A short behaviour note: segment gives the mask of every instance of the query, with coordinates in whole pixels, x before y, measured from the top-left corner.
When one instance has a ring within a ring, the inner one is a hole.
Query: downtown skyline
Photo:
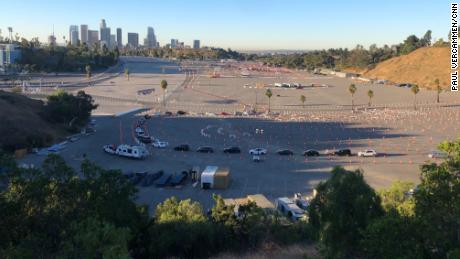
[[[210,1],[179,2],[157,3],[153,4],[133,1],[128,4],[117,1],[96,3],[84,0],[72,7],[72,13],[68,12],[68,4],[53,0],[46,0],[40,2],[26,3],[17,1],[3,3],[2,6],[9,10],[22,10],[25,15],[19,19],[16,12],[5,12],[0,19],[0,27],[3,37],[7,36],[7,27],[13,27],[14,32],[27,39],[38,37],[41,42],[47,42],[48,36],[55,32],[57,43],[64,43],[63,36],[68,37],[69,25],[87,24],[90,29],[99,28],[100,19],[106,19],[113,30],[123,28],[123,39],[127,37],[127,32],[139,33],[139,40],[147,37],[147,27],[152,26],[161,46],[177,38],[189,45],[193,45],[193,40],[200,39],[203,45],[241,50],[261,50],[282,49],[305,50],[335,48],[352,48],[358,44],[366,46],[375,43],[380,46],[386,44],[390,45],[402,42],[410,33],[420,37],[428,29],[432,30],[434,39],[447,38],[449,1],[388,1],[377,9],[374,4],[363,1],[350,1],[346,3],[335,1],[324,3],[297,1],[282,3],[278,1],[251,1],[247,3],[236,1],[219,1],[219,6]]]

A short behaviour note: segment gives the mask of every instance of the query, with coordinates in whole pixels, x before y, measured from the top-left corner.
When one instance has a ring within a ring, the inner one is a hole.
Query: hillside
[[[425,47],[416,50],[406,55],[395,57],[380,63],[373,69],[364,73],[363,76],[371,78],[385,79],[397,83],[415,83],[422,87],[434,88],[434,79],[438,78],[442,87],[446,88],[450,85],[449,80],[450,69],[449,62],[450,49],[446,47]]]
[[[41,101],[31,99],[19,94],[0,91],[0,116],[1,120],[0,127],[0,148],[9,151],[13,151],[16,149],[34,146],[40,146],[49,144],[65,135],[65,128],[58,124],[51,124],[43,118],[44,103]]]

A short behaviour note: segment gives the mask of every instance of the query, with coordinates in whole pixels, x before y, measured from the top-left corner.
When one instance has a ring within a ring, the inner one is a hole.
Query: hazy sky
[[[114,34],[117,27],[123,28],[123,43],[126,44],[127,32],[137,32],[141,35],[139,41],[143,42],[148,26],[153,26],[158,39],[161,45],[169,42],[171,38],[177,38],[191,46],[194,39],[200,39],[203,45],[237,49],[320,49],[334,47],[353,47],[357,44],[367,46],[373,43],[380,45],[399,43],[411,33],[421,37],[428,28],[433,31],[433,38],[447,37],[450,24],[450,1],[440,0],[400,0],[370,1],[360,0],[339,1],[329,0],[325,1],[315,0],[237,0],[162,0],[158,1],[136,0],[90,0],[6,0],[0,4],[0,28],[4,37],[7,33],[7,27],[12,26],[14,31],[29,39],[37,35],[41,41],[46,41],[48,35],[52,34],[53,26],[59,43],[63,41],[62,36],[68,37],[69,24],[88,24],[91,29],[99,29],[100,20],[104,18]]]

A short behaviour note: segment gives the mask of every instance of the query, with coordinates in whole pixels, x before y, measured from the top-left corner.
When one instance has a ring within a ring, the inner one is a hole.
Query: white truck
[[[299,208],[294,201],[286,197],[276,198],[276,208],[289,218],[295,221],[301,219],[305,217],[305,211]]]
[[[104,145],[103,150],[107,153],[112,154],[124,157],[134,158],[138,159],[142,159],[150,155],[149,151],[144,147],[142,146],[134,146],[126,144],[122,144],[115,148],[115,146],[113,145]]]

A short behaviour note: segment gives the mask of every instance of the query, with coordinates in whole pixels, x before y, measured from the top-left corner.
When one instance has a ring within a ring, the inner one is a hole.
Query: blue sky
[[[88,24],[91,29],[98,29],[100,20],[104,18],[113,31],[118,27],[123,28],[123,41],[127,40],[127,31],[140,33],[140,42],[146,36],[147,26],[153,26],[160,44],[165,44],[175,37],[191,46],[193,39],[200,39],[203,45],[237,49],[319,49],[335,47],[353,47],[357,44],[368,46],[373,43],[380,45],[399,43],[411,33],[421,37],[428,28],[433,31],[433,38],[446,38],[449,30],[450,1],[440,0],[396,0],[376,1],[354,0],[345,1],[295,0],[196,0],[163,0],[159,1],[135,0],[77,0],[10,0],[1,2],[0,27],[5,37],[8,26],[12,26],[15,32],[28,39],[37,35],[42,42],[52,33],[53,23],[58,41],[63,41],[62,36],[67,36],[70,24]]]

